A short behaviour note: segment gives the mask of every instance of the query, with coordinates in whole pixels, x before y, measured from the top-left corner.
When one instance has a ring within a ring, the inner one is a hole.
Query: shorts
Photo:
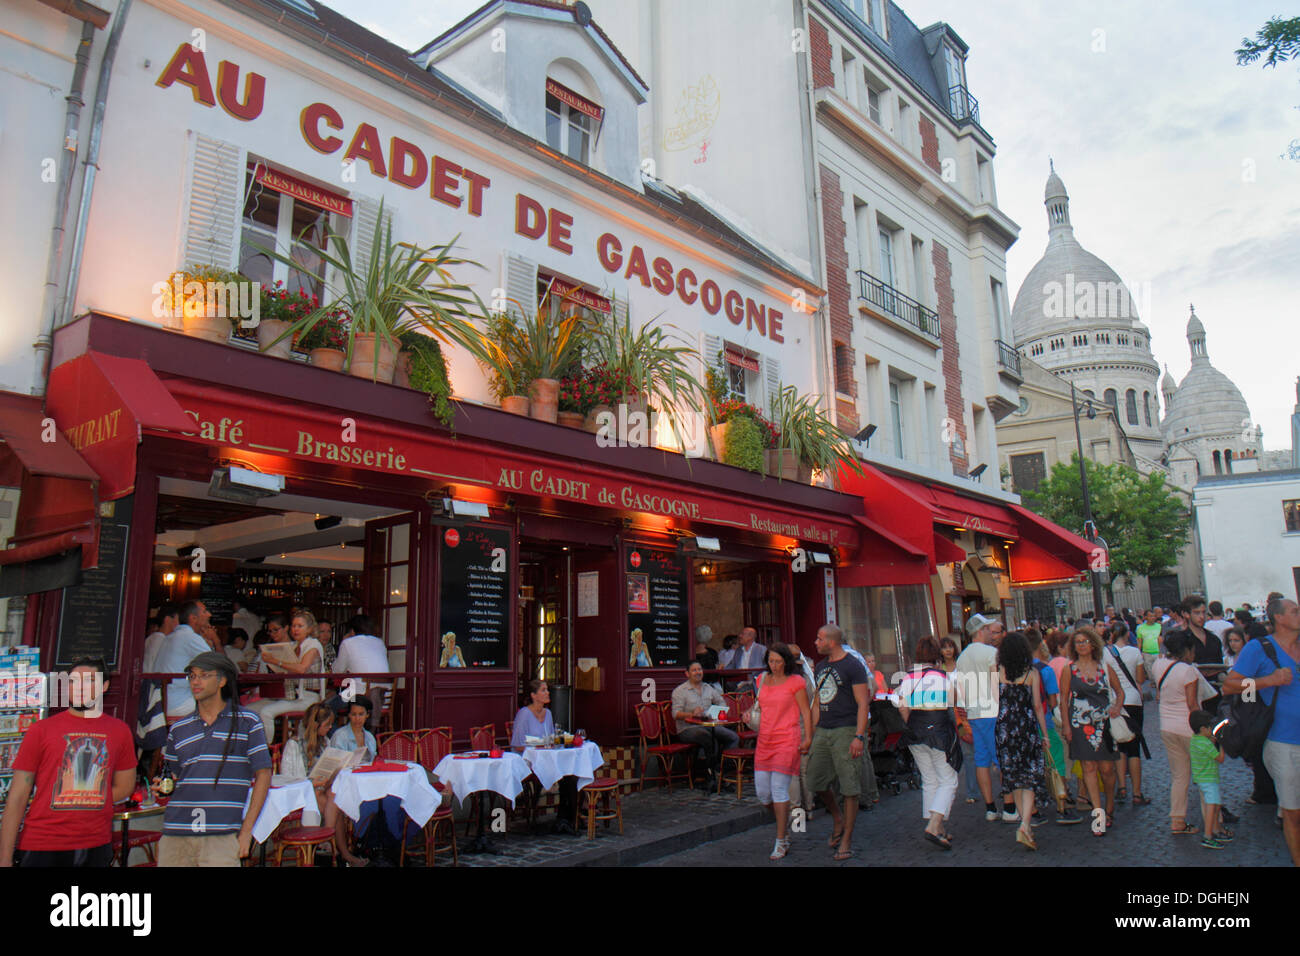
[[[1221,786],[1218,781],[1210,782],[1205,782],[1195,781],[1196,785],[1200,792],[1201,798],[1204,803],[1208,805],[1222,805]]]
[[[17,865],[21,868],[106,868],[112,866],[114,855],[114,848],[111,842],[98,847],[73,850],[35,850],[19,851]]]
[[[238,852],[238,837],[235,833],[201,836],[184,836],[165,834],[159,840],[157,863],[159,867],[238,867],[240,863]]]
[[[792,775],[777,772],[765,771],[755,771],[754,777],[756,791],[760,803],[767,805],[774,803],[790,803],[790,786]]]
[[[1300,810],[1300,746],[1280,742],[1270,739],[1265,742],[1263,753],[1263,762],[1274,782],[1279,807],[1284,810]]]
[[[838,781],[841,796],[847,797],[860,797],[861,788],[858,761],[849,755],[849,748],[856,735],[855,726],[828,729],[816,728],[808,762],[807,777],[810,788],[815,792],[826,792]]]
[[[995,735],[996,717],[972,719],[969,722],[972,729],[975,766],[979,768],[987,768],[997,765]]]

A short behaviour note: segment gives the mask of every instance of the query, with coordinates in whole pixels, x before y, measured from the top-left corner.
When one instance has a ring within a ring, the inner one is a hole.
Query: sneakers
[[[1204,838],[1200,844],[1203,848],[1210,849],[1224,849],[1226,844],[1215,838]]]
[[[991,806],[985,811],[985,818],[987,822],[997,822],[1001,816],[999,812]]]
[[[1226,827],[1224,827],[1214,834],[1214,838],[1221,843],[1227,843],[1232,841],[1234,836],[1233,831]]]
[[[1004,809],[1001,814],[1002,821],[1008,823],[1019,823],[1021,818],[1018,811]]]
[[[1068,805],[1057,817],[1056,823],[1063,825],[1079,824],[1084,822],[1084,818]]]
[[[1040,811],[1035,811],[1030,820],[1031,827],[1038,827],[1046,823],[1046,819]]]

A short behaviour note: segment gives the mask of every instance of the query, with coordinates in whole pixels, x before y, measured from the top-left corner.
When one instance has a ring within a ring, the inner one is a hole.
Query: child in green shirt
[[[1225,828],[1219,831],[1218,824],[1221,802],[1219,765],[1225,757],[1211,734],[1215,718],[1205,710],[1198,710],[1191,713],[1189,721],[1193,734],[1190,744],[1191,772],[1192,779],[1200,790],[1204,833],[1202,848],[1221,849],[1232,839],[1232,833]]]

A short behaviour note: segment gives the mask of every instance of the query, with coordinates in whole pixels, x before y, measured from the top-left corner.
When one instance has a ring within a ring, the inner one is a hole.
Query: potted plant
[[[800,395],[793,386],[782,386],[772,401],[777,440],[770,471],[783,479],[788,478],[808,483],[814,470],[828,473],[843,465],[861,474],[861,462],[852,447],[850,437],[825,415],[817,402],[810,397]]]
[[[758,424],[752,419],[746,416],[739,416],[730,422],[731,427],[727,431],[722,459],[724,463],[762,474],[764,467],[764,454],[763,443]]]
[[[281,336],[304,335],[333,308],[345,309],[352,318],[348,326],[348,373],[382,382],[392,382],[398,343],[397,334],[401,328],[417,325],[443,341],[453,341],[471,348],[477,335],[471,319],[484,313],[482,302],[469,286],[451,282],[452,268],[476,264],[452,255],[453,243],[424,247],[406,242],[395,242],[381,202],[366,264],[356,261],[346,237],[330,230],[323,247],[303,241],[302,245],[314,252],[339,277],[337,286],[330,287],[332,305],[316,309],[296,321]],[[258,244],[258,250],[300,272],[300,263],[277,251]]]
[[[241,319],[238,308],[240,296],[239,286],[249,280],[241,274],[212,266],[199,264],[189,266],[172,274],[169,278],[166,297],[173,315],[180,318],[185,334],[215,342],[226,343],[233,328],[237,327]]]
[[[538,311],[530,313],[516,302],[517,311],[499,313],[489,318],[474,351],[490,380],[490,387],[505,410],[528,415],[535,419],[556,423],[558,418],[560,379],[579,368],[580,350],[588,320],[582,310],[563,310],[558,300],[544,301]],[[527,412],[521,410],[525,389],[527,393]]]
[[[306,333],[299,339],[298,347],[308,352],[310,364],[332,371],[342,371],[347,355],[349,316],[344,309],[332,309]]]
[[[260,294],[260,314],[256,335],[260,351],[271,356],[288,359],[292,358],[293,340],[285,334],[297,321],[310,314],[319,307],[319,299],[300,289],[292,292],[284,287],[283,281],[276,281],[273,287],[262,286]],[[312,346],[299,345],[306,351]]]
[[[614,368],[602,361],[594,366],[585,370],[582,377],[582,392],[586,405],[585,430],[595,433],[599,430],[601,413],[615,412],[615,408],[633,388],[631,378],[625,373]]]
[[[585,389],[585,371],[571,373],[561,379],[558,403],[558,423],[564,426],[580,429],[584,428],[586,417],[591,408]]]
[[[503,411],[524,416],[529,414],[529,389],[531,377],[523,365],[521,356],[524,350],[521,331],[513,315],[500,311],[487,317],[484,328],[472,351],[488,379],[489,389]]]
[[[724,451],[731,425],[736,421],[745,420],[753,423],[759,435],[761,446],[764,450],[775,447],[779,436],[777,429],[756,407],[739,399],[729,398],[721,401],[711,401],[710,407],[714,423],[710,428],[710,434],[718,460],[725,460]]]
[[[402,347],[399,353],[394,383],[426,393],[429,397],[435,415],[446,428],[452,428],[454,419],[454,409],[451,403],[451,391],[446,360],[438,340],[421,332],[417,327],[409,327],[399,332],[398,339]]]

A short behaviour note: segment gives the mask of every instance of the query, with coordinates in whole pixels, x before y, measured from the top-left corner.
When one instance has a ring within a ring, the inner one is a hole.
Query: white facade
[[[1200,538],[1206,594],[1228,606],[1247,602],[1260,606],[1269,592],[1278,591],[1293,598],[1300,594],[1300,469],[1202,478],[1195,486],[1193,500],[1196,522]]]
[[[331,221],[364,256],[381,200],[392,217],[394,239],[435,245],[458,237],[457,254],[476,263],[454,273],[488,304],[507,296],[533,305],[539,268],[629,305],[634,323],[661,317],[694,349],[725,337],[743,345],[760,364],[753,400],[765,407],[768,380],[815,392],[819,366],[811,316],[793,303],[819,304],[818,288],[796,271],[755,253],[738,233],[712,230],[673,205],[670,191],[651,194],[640,187],[635,132],[645,86],[603,38],[552,9],[500,3],[475,29],[490,42],[493,28],[505,28],[509,51],[498,73],[475,78],[459,62],[476,40],[442,45],[425,56],[447,55],[448,69],[483,102],[442,89],[437,99],[418,84],[358,68],[346,51],[291,37],[235,7],[159,2],[135,2],[117,54],[79,283],[73,293],[73,314],[93,308],[143,322],[170,325],[173,319],[156,314],[157,284],[191,261],[237,268],[247,230],[246,203],[260,195],[250,169],[257,163],[353,201],[353,217],[332,214]],[[29,387],[41,289],[31,276],[43,274],[46,230],[54,212],[47,193],[10,176],[0,208],[23,211],[31,230],[6,229],[14,253],[2,262],[7,286],[26,297],[8,296],[4,328],[8,339],[0,363],[11,389]],[[548,76],[600,103],[606,112],[589,169],[545,147],[544,90]],[[7,102],[61,101],[36,78],[67,85],[63,61],[45,48],[71,49],[77,31],[53,10],[35,4],[21,8],[32,23],[17,32],[43,39],[23,49],[34,76],[21,80],[6,72],[3,82],[20,88]],[[484,375],[465,354],[448,354],[453,389],[459,399],[486,402],[490,396]],[[14,167],[36,166],[36,156],[54,151],[61,111],[51,108],[42,150],[32,138]],[[518,132],[511,131],[486,103],[499,105]],[[189,46],[194,30],[202,30],[203,50]],[[0,148],[13,149],[18,137],[3,137]]]

